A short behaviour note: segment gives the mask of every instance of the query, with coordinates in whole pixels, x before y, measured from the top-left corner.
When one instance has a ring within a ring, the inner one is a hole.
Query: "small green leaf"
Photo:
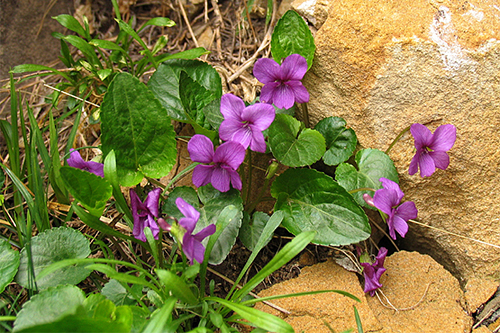
[[[171,321],[171,315],[176,303],[177,299],[173,297],[169,297],[161,308],[154,311],[151,317],[143,331],[145,333],[163,333],[166,324]]]
[[[183,51],[172,54],[164,54],[157,56],[157,63],[162,62],[171,59],[195,59],[205,54],[209,54],[211,52],[202,47],[198,47],[196,48]]]
[[[94,49],[88,42],[81,38],[77,36],[73,35],[69,35],[64,37],[64,40],[68,41],[71,44],[78,49],[84,54],[86,58],[92,65],[93,67],[98,66],[102,68],[102,64],[98,58]]]
[[[12,249],[8,241],[1,239],[0,242],[0,294],[4,291],[6,287],[13,279],[17,272],[20,262],[20,255],[18,251]]]
[[[66,285],[63,285],[45,290],[36,295],[32,296],[30,300],[24,304],[14,323],[14,333],[30,327],[53,322],[67,315],[74,314],[81,312],[80,308],[82,308],[84,303],[85,297],[83,291],[76,286]]]
[[[288,169],[274,181],[271,190],[271,195],[277,199],[275,210],[283,211],[284,217],[282,224],[292,234],[297,235],[304,231],[313,230],[318,231],[312,243],[334,246],[345,245],[359,242],[366,239],[370,236],[371,231],[367,216],[362,209],[345,189],[336,183],[331,177],[312,169]]]
[[[198,303],[198,300],[184,280],[180,277],[174,273],[168,270],[158,269],[157,268],[156,273],[158,277],[166,289],[182,301],[189,304],[194,305]]]
[[[101,216],[108,200],[109,200],[112,194],[112,188],[110,183],[106,179],[89,172],[75,168],[66,166],[60,168],[60,174],[66,187],[76,200],[80,202],[84,207],[88,209],[91,214],[95,216]]]
[[[157,17],[149,19],[139,30],[139,31],[143,30],[145,27],[150,26],[170,27],[172,27],[176,25],[176,23],[168,18],[164,17]]]
[[[355,159],[358,170],[350,164],[342,163],[337,167],[335,177],[339,184],[348,191],[352,191],[361,188],[370,188],[376,190],[382,188],[382,183],[378,180],[383,177],[399,183],[398,175],[393,162],[388,155],[381,151],[376,149],[365,149],[357,152]],[[375,209],[364,202],[363,196],[364,192],[372,196],[374,191],[358,191],[352,195],[358,204],[371,209]]]
[[[111,301],[117,305],[132,305],[136,303],[135,299],[133,297],[122,285],[118,280],[114,279],[110,279],[104,286],[101,291],[101,294]],[[137,284],[133,287],[138,286]]]
[[[197,60],[173,59],[165,61],[161,64],[148,82],[148,86],[153,93],[158,99],[167,111],[169,116],[176,120],[185,122],[189,119],[186,116],[185,111],[180,98],[179,91],[183,88],[180,84],[180,76],[182,71],[186,72],[190,78],[212,93],[215,99],[219,99],[222,95],[222,85],[220,77],[216,70],[207,63]]]
[[[308,66],[308,70],[312,66],[315,50],[314,38],[307,24],[301,16],[292,10],[288,10],[281,18],[276,25],[273,32],[271,42],[271,49],[272,55],[275,61],[281,64],[282,60],[292,54],[299,54],[306,58]]]
[[[329,117],[324,119],[323,119],[315,125],[315,130],[319,131],[324,136],[326,143],[326,148],[327,150],[323,156],[323,160],[325,164],[333,166],[348,160],[356,148],[357,140],[354,130],[345,128],[346,124],[345,120],[339,117]]]
[[[66,14],[62,14],[52,18],[58,21],[61,25],[70,30],[77,33],[82,37],[87,39],[91,38],[89,34],[82,26],[77,19],[76,20],[73,16]]]
[[[122,186],[133,186],[139,183],[143,177],[160,178],[168,174],[176,161],[176,146],[175,133],[169,117],[164,109],[143,83],[129,73],[120,73],[115,76],[105,96],[101,106],[102,149],[105,157],[111,150],[115,150],[118,177]]]
[[[83,234],[77,230],[65,227],[60,227],[47,230],[33,237],[31,246],[32,264],[34,269],[35,277],[45,268],[56,262],[66,259],[86,258],[90,253],[90,249],[89,242]],[[82,265],[75,265],[62,268],[36,281],[38,289],[42,289],[63,284],[77,284],[87,277],[91,273]],[[24,287],[29,287],[28,278],[28,257],[25,248],[22,249],[18,273],[16,279],[18,283]]]
[[[89,43],[90,45],[95,46],[100,48],[105,49],[120,51],[124,53],[125,53],[125,50],[121,47],[115,43],[110,41],[98,39],[92,39]]]
[[[313,164],[321,158],[325,152],[325,139],[318,131],[306,128],[302,130],[303,124],[291,116],[284,114],[277,114],[275,119],[269,128],[269,145],[272,152],[276,159],[287,166],[296,167],[304,166]]]

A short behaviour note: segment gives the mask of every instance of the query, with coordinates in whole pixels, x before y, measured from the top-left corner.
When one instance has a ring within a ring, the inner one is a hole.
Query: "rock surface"
[[[346,291],[361,299],[363,303],[358,303],[346,297],[331,293],[276,300],[272,302],[292,313],[284,319],[293,326],[296,332],[330,332],[323,322],[326,321],[334,330],[339,331],[356,327],[353,311],[353,304],[358,309],[362,323],[364,332],[399,333],[410,333],[419,332],[434,333],[451,332],[455,333],[470,332],[472,325],[472,318],[468,316],[464,310],[464,296],[457,280],[431,257],[414,252],[401,251],[390,256],[385,260],[386,273],[382,276],[383,292],[393,305],[401,310],[396,311],[381,304],[378,298],[364,295],[361,284],[356,274],[347,271],[331,261],[304,268],[298,278],[286,281],[261,292],[258,296],[265,296],[324,289],[336,289]],[[265,305],[259,304],[258,308],[280,316],[277,311]],[[386,304],[385,298],[380,296]]]
[[[419,220],[431,226],[498,245],[498,231],[500,227],[500,207],[496,195],[500,190],[500,131],[500,71],[500,8],[496,0],[450,1],[404,0],[395,1],[375,0],[338,1],[330,1],[329,17],[316,34],[316,50],[315,63],[303,81],[311,96],[308,107],[313,123],[327,116],[342,116],[356,132],[362,147],[385,150],[396,136],[411,123],[425,123],[433,131],[441,124],[453,123],[458,129],[457,142],[450,152],[451,164],[446,171],[439,170],[431,177],[423,179],[418,175],[409,176],[407,171],[414,152],[413,140],[407,132],[389,153],[400,174],[401,186],[406,195],[404,199],[414,201],[419,209]],[[498,249],[417,225],[411,225],[404,246],[431,255],[464,282],[471,277],[500,277],[500,250]]]

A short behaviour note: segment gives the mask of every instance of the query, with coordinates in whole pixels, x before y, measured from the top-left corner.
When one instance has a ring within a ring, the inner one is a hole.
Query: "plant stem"
[[[372,188],[366,188],[365,187],[361,188],[355,189],[347,192],[350,194],[352,194],[362,191],[370,191],[375,192],[376,190]]]
[[[263,196],[267,190],[269,186],[270,180],[266,178],[264,182],[264,184],[261,188],[259,193],[257,197],[246,209],[247,213],[251,214],[251,213],[262,200],[261,200]]]
[[[250,199],[250,194],[252,186],[252,165],[251,150],[248,150],[248,181],[246,191],[247,191],[244,202],[247,203]]]
[[[406,132],[410,130],[410,126],[409,126],[404,129],[403,130],[394,140],[390,145],[385,152],[387,154],[389,153],[392,148]]]

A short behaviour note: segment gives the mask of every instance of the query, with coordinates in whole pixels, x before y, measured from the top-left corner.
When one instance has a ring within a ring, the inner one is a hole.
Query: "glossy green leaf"
[[[216,297],[209,297],[206,299],[217,302],[235,312],[243,318],[250,322],[258,327],[270,332],[291,333],[295,332],[292,326],[279,317],[270,314],[259,310],[230,301]]]
[[[355,159],[358,170],[352,164],[342,163],[337,167],[335,177],[338,183],[348,191],[352,191],[361,188],[370,188],[376,190],[382,188],[382,183],[378,180],[383,177],[399,183],[398,174],[393,162],[388,155],[381,151],[376,149],[365,149],[357,152]],[[352,194],[358,204],[368,208],[375,209],[367,205],[362,196],[365,192],[373,197],[374,191],[359,191]]]
[[[117,272],[115,268],[105,264],[93,264],[86,266],[86,269],[90,271],[92,270],[96,270],[107,275],[110,278],[115,279],[121,282],[139,285],[147,287],[152,289],[156,291],[157,289],[153,284],[149,282],[143,277],[130,274]]]
[[[277,114],[275,119],[269,128],[269,145],[274,157],[287,166],[296,167],[304,166],[313,164],[321,158],[325,152],[325,139],[318,131],[306,128],[304,129],[302,123],[291,116],[284,114]]]
[[[183,278],[168,270],[158,269],[157,268],[156,273],[158,277],[166,289],[182,301],[189,304],[193,305],[197,304],[198,300],[184,280]]]
[[[33,237],[31,246],[32,262],[34,269],[35,277],[45,268],[56,262],[66,259],[86,258],[90,253],[89,241],[82,233],[77,230],[65,227],[60,227],[47,230]],[[91,272],[82,265],[74,265],[62,268],[42,278],[37,278],[36,282],[39,289],[43,289],[63,284],[77,284],[86,278]],[[28,287],[28,257],[25,248],[22,249],[18,273],[16,279],[18,283],[24,287]]]
[[[20,262],[20,255],[18,251],[12,249],[7,240],[0,239],[0,294],[4,291],[7,285],[12,281],[18,270]]]
[[[345,120],[339,117],[329,117],[323,119],[315,125],[315,129],[321,133],[324,137],[326,142],[326,151],[322,158],[325,164],[333,166],[348,160],[355,150],[357,143],[357,139],[354,130],[346,128],[346,124]]]
[[[170,59],[159,65],[157,70],[152,76],[148,82],[148,86],[153,93],[158,99],[167,111],[169,116],[177,120],[186,122],[188,120],[178,92],[183,88],[180,84],[180,76],[182,71],[186,72],[190,78],[212,93],[215,99],[219,99],[222,95],[222,85],[220,77],[216,70],[207,63],[197,60],[175,59]]]
[[[177,186],[173,191],[169,193],[167,200],[163,203],[162,209],[163,213],[168,215],[177,219],[183,218],[184,216],[179,210],[175,202],[177,198],[181,198],[191,205],[197,209],[200,207],[200,203],[197,192],[194,188],[186,186]]]
[[[370,236],[371,231],[367,216],[362,209],[354,200],[350,194],[330,177],[313,169],[288,169],[274,181],[271,190],[271,195],[277,199],[275,210],[283,211],[284,217],[282,224],[290,232],[295,235],[305,231],[314,230],[318,232],[312,243],[335,246],[346,245],[359,242],[366,239]]]
[[[18,332],[27,328],[56,321],[68,315],[79,313],[81,314],[85,298],[83,291],[76,286],[66,285],[63,285],[45,290],[36,295],[32,296],[30,300],[24,304],[14,323],[14,332]]]
[[[108,200],[111,198],[112,192],[112,188],[110,183],[106,179],[89,172],[75,168],[66,166],[60,168],[60,174],[66,187],[75,199],[81,203],[84,207],[88,209],[91,214],[95,216],[101,216]]]
[[[102,147],[105,156],[113,149],[116,156],[116,167],[121,186],[133,186],[139,183],[143,177],[160,178],[168,174],[175,163],[177,153],[175,135],[171,121],[165,110],[145,85],[128,73],[120,73],[115,76],[101,105],[101,115]]]
[[[289,10],[281,17],[273,31],[271,42],[271,49],[272,55],[275,61],[281,64],[283,58],[285,58],[292,54],[299,54],[306,58],[308,66],[308,70],[312,66],[315,50],[314,38],[307,24],[301,16],[292,10]]]
[[[182,104],[186,113],[186,116],[200,126],[206,129],[212,129],[204,114],[203,109],[212,101],[216,98],[213,92],[207,89],[197,82],[192,79],[185,71],[181,71],[179,81],[180,88],[179,95]],[[197,130],[196,126],[194,130]],[[198,129],[197,133],[199,133]]]

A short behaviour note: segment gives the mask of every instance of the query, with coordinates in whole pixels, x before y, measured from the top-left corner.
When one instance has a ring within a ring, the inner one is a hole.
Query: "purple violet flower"
[[[159,201],[162,190],[158,188],[149,192],[146,199],[143,203],[133,189],[130,189],[130,195],[133,219],[134,220],[133,235],[136,239],[146,242],[147,240],[144,231],[145,226],[150,228],[155,239],[158,239],[159,229],[157,222],[156,224],[154,217],[159,217]]]
[[[212,141],[206,136],[197,134],[192,137],[188,144],[188,150],[192,161],[208,164],[209,165],[197,165],[193,171],[192,181],[195,186],[200,187],[205,185],[211,183],[214,188],[222,192],[227,192],[230,188],[230,182],[236,189],[241,190],[242,186],[241,179],[237,171],[236,171],[243,161],[245,157],[246,149],[239,143],[230,141],[222,144],[214,151],[214,147]]]
[[[442,125],[437,128],[433,135],[431,132],[426,126],[417,123],[411,125],[410,130],[414,138],[416,153],[410,164],[409,173],[411,175],[415,174],[420,167],[420,177],[426,177],[431,176],[437,168],[444,170],[447,168],[450,162],[448,154],[446,152],[452,148],[456,140],[456,127],[450,124]]]
[[[383,188],[376,191],[372,199],[368,194],[364,194],[363,197],[368,204],[378,209],[387,215],[387,222],[389,230],[389,234],[391,238],[396,239],[395,231],[404,238],[408,230],[407,220],[416,218],[418,213],[414,202],[408,201],[400,204],[404,194],[397,183],[391,180],[382,177],[378,180],[382,182]]]
[[[253,75],[261,82],[265,84],[261,91],[261,101],[268,103],[272,103],[279,108],[291,108],[295,102],[304,103],[309,101],[309,94],[306,88],[302,85],[301,81],[308,69],[306,58],[298,54],[292,54],[283,60],[282,64],[280,65],[272,59],[268,58],[259,59],[254,66]]]
[[[176,200],[176,204],[181,213],[185,216],[179,220],[179,225],[186,230],[182,240],[182,249],[184,253],[189,260],[191,265],[193,265],[195,260],[201,264],[203,262],[205,253],[205,248],[202,243],[203,239],[215,233],[216,229],[215,224],[211,224],[206,227],[193,236],[193,232],[200,217],[200,213],[183,199],[179,197]]]
[[[265,153],[266,149],[266,144],[262,132],[270,126],[275,117],[275,110],[270,104],[258,103],[246,107],[242,99],[231,94],[225,94],[221,99],[221,112],[224,116],[224,120],[221,124],[219,130],[220,138],[225,141],[232,141],[240,143],[246,149],[249,145],[252,151]]]
[[[71,167],[77,168],[82,170],[87,171],[101,177],[104,177],[104,173],[103,169],[104,165],[102,163],[98,163],[93,161],[85,162],[78,151],[72,148],[70,150],[70,156],[67,160],[68,165]]]
[[[388,252],[386,248],[381,247],[374,263],[360,263],[363,267],[363,273],[365,280],[364,292],[367,293],[369,292],[372,297],[375,295],[375,290],[382,287],[382,284],[380,283],[380,279],[382,275],[386,270],[383,266],[384,264],[385,258]]]

